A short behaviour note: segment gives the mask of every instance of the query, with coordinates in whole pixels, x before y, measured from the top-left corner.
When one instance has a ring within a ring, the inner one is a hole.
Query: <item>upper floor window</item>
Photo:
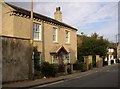
[[[57,28],[53,27],[52,36],[53,41],[56,42],[57,42]]]
[[[70,43],[70,32],[66,30],[65,31],[65,39],[66,43]]]
[[[33,39],[36,40],[41,40],[41,25],[37,23],[33,23]]]
[[[114,52],[114,49],[109,49],[109,52]]]

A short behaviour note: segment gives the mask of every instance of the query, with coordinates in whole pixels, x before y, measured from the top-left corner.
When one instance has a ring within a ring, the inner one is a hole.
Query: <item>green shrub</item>
[[[87,71],[87,64],[83,63],[82,62],[82,66],[81,71],[83,72]]]
[[[65,66],[63,65],[58,65],[58,73],[66,72],[65,71]]]
[[[89,70],[92,69],[92,64],[93,63],[89,64]]]
[[[38,78],[42,78],[43,76],[41,72],[41,71],[34,70],[34,75],[36,79]]]
[[[55,77],[55,76],[57,73],[57,69],[55,65],[54,64],[50,64],[47,62],[43,62],[41,66],[41,71],[44,76],[48,77],[52,76],[50,77]]]
[[[78,62],[77,60],[76,64],[73,64],[73,70],[82,70],[83,64],[85,63],[82,62]]]
[[[71,74],[71,70],[69,66],[67,69],[67,73],[70,74]]]
[[[38,52],[38,50],[37,46],[35,47],[33,47],[34,57],[34,68],[36,71],[40,71],[40,52]]]

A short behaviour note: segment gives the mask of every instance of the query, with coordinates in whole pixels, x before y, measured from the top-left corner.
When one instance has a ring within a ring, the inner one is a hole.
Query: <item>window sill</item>
[[[32,41],[39,42],[43,40],[39,40],[35,39]]]
[[[70,45],[70,43],[65,43],[66,45]]]
[[[53,41],[53,43],[58,44],[58,42]]]

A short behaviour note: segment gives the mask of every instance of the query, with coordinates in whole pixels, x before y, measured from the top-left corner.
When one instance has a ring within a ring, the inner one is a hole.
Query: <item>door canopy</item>
[[[58,53],[63,52],[67,54],[70,52],[63,46],[58,46],[60,47],[54,47],[50,53],[60,54]]]

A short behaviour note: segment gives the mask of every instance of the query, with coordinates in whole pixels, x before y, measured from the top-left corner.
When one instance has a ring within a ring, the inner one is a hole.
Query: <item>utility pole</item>
[[[31,77],[31,79],[35,80],[34,79],[34,58],[33,45],[33,0],[31,0],[30,5],[31,8],[30,13],[30,17],[31,15],[30,20],[30,36],[31,50],[32,50],[31,53],[31,57],[32,59],[30,63],[32,63],[29,65],[31,65],[30,69],[32,74]]]

